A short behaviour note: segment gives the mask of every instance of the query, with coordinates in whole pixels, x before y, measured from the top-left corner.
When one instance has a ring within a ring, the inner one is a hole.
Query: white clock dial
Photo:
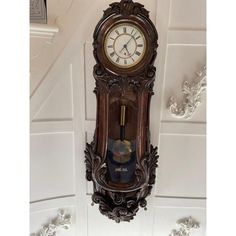
[[[124,23],[117,25],[110,30],[109,31],[106,36],[104,45],[105,53],[110,62],[117,66],[121,68],[129,68],[136,65],[141,61],[144,56],[146,48],[146,40],[142,32],[139,28],[132,24]]]

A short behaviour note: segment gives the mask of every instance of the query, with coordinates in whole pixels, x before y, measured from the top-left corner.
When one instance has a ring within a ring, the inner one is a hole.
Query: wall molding
[[[206,31],[200,30],[169,30],[168,33],[168,46],[182,45],[187,46],[206,46]]]
[[[33,134],[38,134],[57,133],[63,133],[74,132],[74,122],[73,120],[63,119],[61,120],[51,120],[39,121],[35,121],[33,120],[30,124],[30,133]]]
[[[176,223],[179,227],[179,230],[173,229],[170,235],[168,236],[190,236],[190,233],[192,229],[199,229],[200,227],[200,223],[194,219],[190,216],[188,217],[182,218],[177,221]]]
[[[52,41],[55,36],[59,31],[59,28],[55,25],[51,25],[35,24],[31,23],[30,26],[30,37],[35,38],[40,38],[44,39],[44,38],[48,40],[47,42],[50,43],[52,43]]]
[[[189,135],[197,136],[197,135],[201,136],[205,136],[206,134],[206,123],[200,122],[188,122],[182,121],[184,122],[178,121],[179,122],[171,121],[162,121],[161,124],[160,134],[163,135]]]
[[[30,213],[33,214],[37,214],[44,211],[52,210],[57,209],[61,209],[65,207],[70,209],[74,208],[76,204],[76,200],[75,195],[62,195],[64,196],[59,196],[51,198],[37,200],[32,202],[30,202]]]
[[[65,214],[65,211],[62,209],[60,209],[59,208],[57,217],[53,218],[48,224],[42,226],[42,227],[39,231],[39,232],[35,234],[31,234],[31,236],[56,236],[57,231],[64,229],[68,230],[70,227],[72,223],[71,220],[71,215],[69,214]]]
[[[55,25],[39,24],[31,23],[30,26],[30,37],[31,41],[30,42],[31,46],[34,45],[31,49],[30,62],[34,61],[35,60],[39,57],[46,45],[51,45],[54,43],[54,39],[56,35],[59,31],[59,28]],[[33,40],[35,39],[36,41]]]
[[[173,117],[178,118],[190,119],[196,111],[198,107],[201,103],[201,95],[206,89],[206,66],[203,66],[203,67],[201,71],[196,73],[197,76],[195,80],[191,83],[187,81],[184,81],[182,89],[182,92],[184,96],[184,98],[182,102],[178,104],[177,103],[176,99],[174,97],[170,97],[169,101],[167,106],[170,113]]]

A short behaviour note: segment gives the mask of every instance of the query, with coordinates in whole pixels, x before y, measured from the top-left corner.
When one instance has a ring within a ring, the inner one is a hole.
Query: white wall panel
[[[95,120],[96,118],[96,97],[93,91],[95,87],[95,81],[93,75],[93,67],[96,63],[92,52],[93,52],[92,42],[86,42],[85,45],[85,92],[86,114],[86,120]]]
[[[157,0],[147,0],[143,1],[144,0],[140,1],[135,1],[138,2],[144,5],[145,7],[149,12],[150,19],[155,23],[156,16]]]
[[[168,33],[168,45],[189,45],[193,46],[206,45],[206,31],[202,30],[169,30]]]
[[[39,233],[43,226],[47,225],[53,222],[53,221],[58,215],[58,211],[61,210],[59,209],[64,210],[65,215],[70,215],[71,217],[71,224],[69,229],[68,230],[60,229],[56,231],[56,235],[59,236],[72,236],[76,235],[76,216],[75,201],[74,197],[65,197],[67,198],[56,199],[40,202],[32,203],[30,209],[30,232],[32,236],[35,236],[35,234]]]
[[[67,65],[66,67],[62,68],[60,72],[55,76],[57,77],[55,81],[56,81],[49,95],[45,99],[36,113],[33,118],[33,122],[34,121],[55,120],[72,119],[73,115],[72,98],[72,84],[70,72],[70,67]]]
[[[31,148],[30,171],[30,183],[31,201],[33,201],[55,197],[75,194],[74,185],[74,166],[73,143],[73,133],[64,133],[59,134],[31,135]]]
[[[31,122],[30,129],[30,133],[33,134],[39,134],[54,133],[58,133],[73,132],[74,130],[74,125],[72,120],[54,120],[52,121],[47,121]]]
[[[193,29],[205,29],[206,27],[206,1],[204,0],[172,0],[171,4],[170,23],[170,28]]]
[[[50,209],[43,211],[35,213],[33,213],[30,215],[31,219],[31,227],[30,232],[31,230],[31,236],[36,236],[33,234],[38,233],[39,233],[42,226],[47,225],[49,224],[51,219],[54,220],[56,216],[57,218],[58,208],[54,208],[56,209]],[[63,229],[62,228],[57,231],[56,232],[56,236],[74,236],[76,235],[75,230],[76,225],[75,224],[75,209],[74,209],[71,207],[66,207],[66,209],[65,213],[70,212],[72,215],[72,223],[71,227],[67,230]],[[62,205],[60,208],[63,207]]]
[[[181,45],[183,46],[170,46],[168,47],[166,67],[165,84],[162,108],[163,109],[162,116],[162,121],[176,121],[176,118],[173,118],[169,113],[167,109],[167,104],[171,96],[175,97],[179,103],[183,100],[182,86],[185,79],[191,83],[196,79],[196,72],[200,71],[206,62],[206,50],[205,46],[187,46]],[[202,104],[198,107],[196,112],[190,120],[185,122],[206,122],[206,112],[205,91],[202,97]]]
[[[176,221],[182,218],[188,217],[190,216],[192,217],[200,223],[200,228],[198,229],[192,229],[190,235],[193,236],[205,236],[206,227],[205,224],[206,219],[205,216],[205,209],[201,208],[197,208],[191,207],[190,208],[184,207],[156,207],[155,210],[155,214],[153,227],[153,235],[167,236],[171,234],[172,230],[174,229],[178,230],[179,226],[176,225]]]
[[[189,123],[182,121],[184,122],[161,122],[161,129],[160,131],[163,136],[163,134],[176,135],[195,135],[193,136],[202,135],[206,135],[206,123],[202,123],[198,122],[194,123],[195,122],[190,123],[188,122]]]
[[[159,152],[160,156],[159,161],[159,167],[157,171],[156,190],[157,190],[156,194],[160,196],[187,197],[206,197],[206,185],[205,181],[206,177],[206,168],[205,157],[206,143],[205,136],[171,135],[161,135],[160,140],[160,147]]]

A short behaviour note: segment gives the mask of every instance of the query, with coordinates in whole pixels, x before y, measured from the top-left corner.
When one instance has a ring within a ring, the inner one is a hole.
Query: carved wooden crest
[[[108,9],[104,11],[104,15],[96,27],[94,33],[94,56],[96,60],[96,64],[94,67],[94,76],[96,83],[95,92],[97,99],[97,112],[96,127],[94,135],[94,139],[91,144],[87,144],[85,152],[86,160],[86,177],[88,181],[93,181],[94,191],[92,198],[93,202],[99,204],[99,209],[102,214],[117,222],[124,221],[130,221],[136,214],[140,206],[145,208],[147,204],[145,199],[150,193],[155,181],[158,157],[157,152],[157,147],[154,148],[150,143],[149,118],[150,101],[153,94],[153,88],[156,69],[153,65],[156,57],[157,42],[158,36],[155,27],[149,18],[148,11],[140,3],[135,3],[131,0],[123,0],[119,3],[112,3]],[[111,46],[107,41],[108,35],[112,40],[113,44]],[[113,34],[117,35],[113,40]],[[113,58],[109,58],[109,53]]]

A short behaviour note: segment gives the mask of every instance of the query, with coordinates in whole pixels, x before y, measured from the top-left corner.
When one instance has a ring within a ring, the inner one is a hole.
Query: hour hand
[[[120,53],[127,47],[126,43],[119,52]]]
[[[127,47],[127,44],[125,48],[128,53],[129,56],[130,54],[130,53]]]

